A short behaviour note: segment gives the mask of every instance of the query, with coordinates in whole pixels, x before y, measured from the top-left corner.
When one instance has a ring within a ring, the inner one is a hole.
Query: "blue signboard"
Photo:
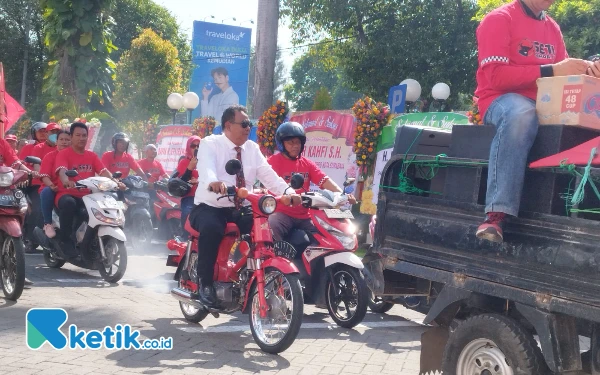
[[[190,90],[196,93],[200,99],[200,104],[193,112],[193,118],[204,116],[213,116],[219,125],[224,110],[232,104],[246,105],[250,54],[251,29],[241,27],[198,21],[194,21],[192,40],[192,46],[193,56],[192,61],[194,68],[190,83]]]
[[[388,102],[392,114],[400,114],[404,113],[405,109],[405,102],[407,87],[406,83],[401,85],[390,87],[389,93]]]

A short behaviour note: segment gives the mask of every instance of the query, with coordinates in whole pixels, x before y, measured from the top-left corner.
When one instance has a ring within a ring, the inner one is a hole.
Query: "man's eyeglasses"
[[[245,120],[241,122],[240,123],[232,121],[232,123],[236,124],[241,125],[241,127],[245,129],[246,128],[250,127],[250,129],[253,125],[251,121],[249,120]]]
[[[190,148],[193,149],[197,149],[199,146],[199,144],[195,143],[191,145]]]

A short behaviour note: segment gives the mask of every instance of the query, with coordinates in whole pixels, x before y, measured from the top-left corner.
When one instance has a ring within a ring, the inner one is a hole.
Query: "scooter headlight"
[[[92,212],[95,218],[98,220],[110,225],[117,226],[123,226],[125,221],[125,218],[121,210],[118,210],[117,217],[115,218],[108,217],[101,212],[101,211],[94,208],[91,208]]]
[[[263,195],[259,200],[259,207],[262,213],[266,215],[269,215],[276,211],[275,210],[277,205],[276,199],[273,196],[269,195]]]
[[[318,217],[315,217],[317,221],[322,227],[333,235],[342,245],[346,250],[354,250],[356,243],[356,238],[353,233],[349,235],[344,233],[340,230],[334,227]]]
[[[14,178],[14,174],[12,171],[10,172],[0,174],[0,187],[10,187],[12,184]]]

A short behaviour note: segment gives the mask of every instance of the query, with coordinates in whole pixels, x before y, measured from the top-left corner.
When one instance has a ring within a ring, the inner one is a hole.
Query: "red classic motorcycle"
[[[21,296],[24,287],[25,277],[25,269],[24,246],[22,238],[22,229],[28,206],[27,200],[24,194],[16,185],[26,181],[31,176],[26,172],[14,169],[1,165],[0,170],[0,280],[4,294],[7,299],[15,301]],[[29,156],[24,160],[29,163],[38,164],[42,161],[38,158]]]
[[[304,305],[302,291],[298,277],[299,272],[296,266],[286,258],[277,256],[274,248],[271,230],[268,221],[268,216],[274,212],[277,204],[285,198],[276,198],[271,195],[250,193],[244,188],[227,187],[227,194],[219,198],[231,199],[237,196],[248,200],[251,204],[254,222],[250,235],[241,235],[236,223],[227,223],[225,235],[219,247],[214,274],[214,285],[220,308],[209,308],[203,305],[198,298],[197,254],[199,233],[193,229],[188,221],[184,228],[191,234],[187,243],[172,240],[168,242],[169,249],[177,251],[181,261],[175,274],[175,280],[179,280],[179,286],[171,291],[171,295],[179,301],[182,313],[187,320],[196,323],[202,320],[210,313],[216,316],[220,313],[229,314],[240,310],[244,313],[248,313],[251,331],[255,341],[263,351],[274,354],[284,351],[294,342],[301,325]],[[228,174],[235,175],[242,167],[240,162],[234,159],[227,162],[226,169]],[[235,259],[235,254],[239,254],[239,259]]]

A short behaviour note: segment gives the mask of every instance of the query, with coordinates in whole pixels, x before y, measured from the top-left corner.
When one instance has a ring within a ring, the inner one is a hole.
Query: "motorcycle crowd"
[[[356,326],[365,317],[371,294],[362,275],[363,264],[356,254],[358,243],[349,206],[357,202],[353,196],[344,192],[352,180],[339,187],[312,162],[302,155],[306,139],[303,126],[289,121],[278,128],[275,139],[279,152],[266,160],[255,143],[247,140],[252,125],[243,107],[230,107],[223,115],[224,134],[203,138],[189,137],[185,152],[173,174],[169,176],[156,158],[157,146],[147,145],[144,149],[145,159],[137,161],[128,153],[129,139],[124,132],[112,136],[112,149],[100,157],[86,149],[88,130],[85,124],[75,122],[66,131],[54,123],[36,122],[30,130],[34,144],[25,145],[17,154],[13,140],[0,139],[0,151],[3,161],[0,172],[0,283],[7,299],[19,299],[26,281],[24,254],[41,248],[48,268],[60,268],[67,262],[80,267],[98,271],[106,282],[117,283],[128,268],[126,243],[141,249],[157,235],[167,240],[168,255],[167,265],[176,267],[174,278],[179,285],[171,291],[186,320],[197,323],[209,315],[230,314],[237,311],[248,314],[252,335],[259,346],[266,352],[277,353],[287,349],[295,339],[301,326],[304,304],[309,303],[326,310],[338,325],[349,328]],[[310,191],[311,182],[321,190]]]

